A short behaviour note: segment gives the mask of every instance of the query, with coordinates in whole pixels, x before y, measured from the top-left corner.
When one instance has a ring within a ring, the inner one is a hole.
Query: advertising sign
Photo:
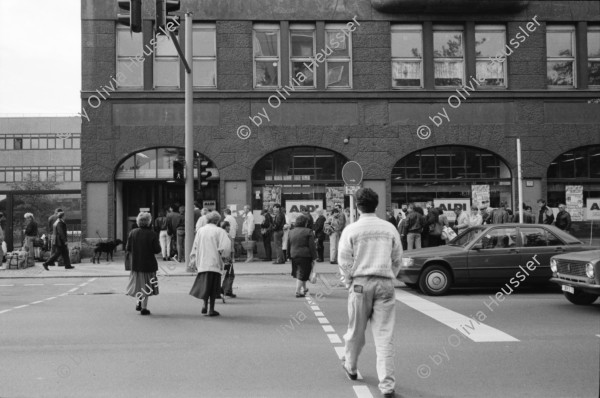
[[[293,213],[300,213],[300,207],[305,205],[315,221],[317,217],[316,211],[319,209],[323,209],[323,204],[322,200],[286,200],[286,213],[289,215]]]
[[[600,198],[587,198],[586,202],[587,212],[587,220],[600,220]]]
[[[326,210],[330,210],[334,208],[338,204],[344,207],[344,187],[326,187]]]
[[[470,199],[434,199],[433,203],[436,208],[440,207],[443,209],[444,213],[450,222],[456,221],[456,215],[454,211],[456,209],[460,209],[467,212],[470,212]]]
[[[216,201],[214,200],[206,200],[202,202],[202,207],[212,211],[212,210],[216,210]]]
[[[570,215],[572,221],[583,221],[584,217],[583,200],[583,186],[568,185],[565,187],[566,195],[566,210]]]
[[[474,206],[481,206],[483,202],[487,202],[489,206],[490,196],[490,189],[489,185],[472,185],[472,202]]]

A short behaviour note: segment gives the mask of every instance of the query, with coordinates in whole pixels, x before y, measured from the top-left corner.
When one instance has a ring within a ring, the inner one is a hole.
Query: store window
[[[326,60],[325,64],[326,70],[326,88],[352,88],[352,39],[351,32],[347,35],[343,29],[347,29],[347,25],[343,24],[325,24],[325,41],[330,49],[332,50],[331,54],[326,56]]]
[[[571,88],[576,87],[575,42],[575,26],[548,26],[546,34],[547,54],[547,85],[550,87],[556,87]]]
[[[124,77],[118,80],[117,84],[119,88],[136,89],[143,89],[143,63],[132,61],[137,57],[142,55],[142,33],[131,33],[129,27],[117,26],[117,44],[116,69],[117,73]]]
[[[600,88],[600,26],[593,26],[588,28],[587,38],[588,52],[588,86],[596,88]]]
[[[463,27],[457,26],[441,26],[433,26],[434,56],[434,83],[436,87],[459,86],[463,84],[465,75],[464,59],[463,38],[464,34]]]
[[[423,60],[422,37],[423,34],[421,25],[393,25],[391,33],[392,71],[392,88],[423,88]]]
[[[496,207],[503,201],[512,203],[511,172],[507,164],[498,156],[493,153],[481,149],[463,146],[439,146],[425,149],[412,153],[398,161],[392,171],[392,203],[399,208],[410,203],[416,203],[423,206],[427,202],[439,199],[458,199],[470,201],[475,190],[483,190],[489,199],[489,206]]]
[[[267,155],[258,161],[252,170],[253,196],[253,209],[259,209],[268,208],[277,202],[284,206],[301,202],[307,205],[319,206],[324,209],[331,208],[336,204],[345,205],[344,184],[341,174],[342,167],[348,161],[345,157],[329,150],[313,147],[293,147],[279,150]]]
[[[316,88],[316,71],[317,63],[313,62],[315,55],[315,26],[311,24],[290,24],[290,78],[295,80],[292,84],[298,87],[312,88]],[[298,79],[299,74],[303,74],[304,78]]]
[[[196,88],[217,88],[216,57],[216,23],[195,23],[193,27],[193,86]]]
[[[482,86],[497,87],[506,87],[506,56],[502,62],[490,62],[490,58],[495,57],[505,49],[506,41],[506,27],[502,25],[476,25],[475,30],[476,71],[476,76]]]
[[[280,29],[278,24],[254,24],[253,34],[254,88],[275,88],[280,86]]]
[[[169,36],[159,35],[156,37],[156,41],[154,55],[154,87],[158,89],[176,89],[180,87],[180,64],[177,51],[173,42]]]

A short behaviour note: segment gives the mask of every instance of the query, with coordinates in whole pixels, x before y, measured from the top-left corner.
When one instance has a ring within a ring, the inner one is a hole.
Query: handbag
[[[125,270],[127,271],[131,271],[132,267],[131,260],[131,253],[128,251],[127,250],[125,257]]]
[[[316,284],[318,279],[318,274],[315,269],[315,263],[313,260],[312,265],[312,267],[311,272],[309,278],[309,282],[313,284]]]
[[[443,229],[441,236],[443,240],[450,241],[456,237],[457,236],[456,232],[449,227],[448,226],[444,226]]]

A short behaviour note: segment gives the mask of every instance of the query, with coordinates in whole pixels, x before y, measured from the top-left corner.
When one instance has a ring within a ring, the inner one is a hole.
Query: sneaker
[[[235,298],[238,296],[232,293],[228,293],[224,295],[231,298]]]
[[[350,380],[357,380],[357,374],[353,374],[348,371],[345,365],[345,360],[341,362],[343,363],[341,364],[347,376]]]
[[[220,313],[216,311],[212,311],[208,313],[208,315],[209,317],[220,316]]]
[[[305,294],[300,293],[296,293],[295,297],[297,298],[301,298],[305,297]]]
[[[49,271],[48,266],[49,265],[45,263],[41,264],[43,265],[43,268],[47,271]]]
[[[141,309],[140,314],[143,315],[149,315],[152,313],[147,309]]]

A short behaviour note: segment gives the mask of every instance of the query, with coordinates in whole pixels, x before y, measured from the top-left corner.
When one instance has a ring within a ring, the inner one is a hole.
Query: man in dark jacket
[[[309,229],[313,229],[314,224],[314,220],[307,207],[305,206],[301,206],[300,208],[300,212],[308,219],[307,223],[308,222],[307,226]]]
[[[180,205],[179,210],[179,218],[177,219],[177,223],[175,229],[176,229],[177,243],[177,253],[178,251],[177,261],[181,263],[185,261],[185,207]]]
[[[544,224],[551,225],[554,221],[554,216],[552,210],[548,207],[546,205],[546,201],[540,198],[537,202],[540,207],[540,208],[538,216],[538,223],[540,224]]]
[[[281,205],[276,203],[273,207],[274,215],[273,226],[272,230],[273,230],[274,241],[276,249],[277,259],[273,264],[284,264],[285,262],[282,245],[283,243],[283,227],[286,222],[285,217],[281,211]]]
[[[569,232],[570,230],[571,222],[571,218],[570,214],[566,211],[566,205],[564,204],[559,204],[559,211],[556,217],[555,226],[564,231]]]
[[[53,241],[53,231],[54,225],[58,217],[57,218],[58,213],[64,211],[60,208],[56,208],[54,214],[49,217],[48,220],[48,226],[47,233],[49,238],[51,255],[53,255],[55,250],[54,248]],[[50,267],[56,265],[52,262],[53,263],[49,263]]]
[[[271,215],[267,209],[262,210],[263,221],[261,224],[261,233],[263,241],[265,251],[266,261],[272,261],[272,250],[271,243],[273,232],[272,227],[273,229],[273,219]]]
[[[59,212],[57,215],[57,220],[53,226],[53,238],[52,242],[55,252],[47,261],[43,263],[44,270],[49,270],[48,265],[52,263],[61,255],[65,265],[65,269],[72,269],[75,267],[71,266],[69,252],[67,244],[67,228],[66,224],[64,220],[64,212]]]
[[[507,210],[506,209],[507,205],[507,201],[501,201],[500,206],[500,207],[492,211],[491,216],[491,224],[501,224],[508,223],[509,221],[509,214]]]
[[[406,225],[405,229],[407,233],[407,250],[409,251],[421,248],[421,235],[425,221],[423,215],[421,215],[422,209],[420,208],[417,209],[412,203],[408,208],[408,215],[406,221]]]
[[[318,217],[314,224],[313,229],[315,234],[317,246],[317,251],[318,257],[316,261],[319,262],[324,262],[324,242],[326,235],[324,231],[324,226],[326,219],[323,214],[323,210],[319,209],[317,212]]]
[[[177,238],[177,234],[176,230],[181,216],[178,212],[179,206],[178,204],[174,204],[169,210],[166,216],[167,233],[169,238],[170,244],[170,252],[172,257],[177,250],[177,243],[176,245]]]

